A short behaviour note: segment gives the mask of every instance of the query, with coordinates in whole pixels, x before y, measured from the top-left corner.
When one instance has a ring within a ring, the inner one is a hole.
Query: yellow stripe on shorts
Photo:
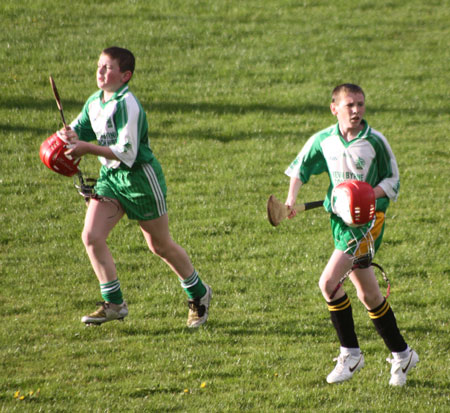
[[[370,233],[374,243],[380,235],[382,231],[385,218],[385,213],[380,211],[375,213],[375,219],[371,227],[369,228],[368,233]],[[366,238],[362,238],[360,242],[356,251],[354,255],[359,256],[364,255],[368,253],[368,242]],[[368,238],[370,239],[370,235]]]

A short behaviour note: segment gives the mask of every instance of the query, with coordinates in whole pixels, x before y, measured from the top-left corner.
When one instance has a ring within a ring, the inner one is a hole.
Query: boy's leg
[[[372,266],[365,269],[357,269],[353,271],[350,277],[357,290],[358,297],[365,306],[369,314],[377,331],[384,341],[389,350],[394,353],[401,353],[407,349],[407,345],[400,332],[393,312],[389,304],[382,295]]]
[[[185,250],[172,239],[170,235],[168,221],[168,215],[165,214],[153,220],[139,221],[140,226],[144,236],[151,251],[165,261],[169,266],[178,276],[182,286],[188,296],[189,312],[187,325],[190,327],[197,327],[206,322],[208,315],[209,304],[212,296],[211,288],[201,280],[193,266]]]
[[[380,290],[378,282],[374,272],[374,267],[362,268],[364,269],[359,268],[352,271],[349,277],[356,289],[358,298],[364,305],[368,310],[372,309],[377,307],[383,302],[384,298]]]
[[[127,307],[123,299],[120,283],[117,277],[115,264],[106,242],[107,237],[112,229],[122,217],[124,213],[119,204],[114,201],[92,199],[89,203],[86,215],[84,228],[82,234],[82,239],[92,266],[100,284],[100,290],[104,302],[96,311],[89,315],[82,318],[82,321],[88,324],[98,324],[116,319],[123,319],[128,313]]]
[[[173,241],[169,232],[168,215],[166,214],[155,219],[144,221],[138,221],[146,241],[151,251],[165,261],[169,266],[178,276],[182,281],[192,275],[194,271],[194,268],[185,250]]]
[[[82,240],[97,278],[101,284],[107,283],[117,279],[115,263],[106,242],[106,240],[110,232],[123,216],[124,212],[118,202],[105,200],[101,201],[95,199],[91,199],[87,209],[84,226],[82,234]]]
[[[405,341],[398,328],[394,313],[386,299],[382,296],[374,271],[373,266],[365,269],[358,269],[352,272],[350,277],[357,290],[358,297],[368,310],[368,313],[378,333],[384,341],[386,345],[393,355],[393,359],[387,359],[392,364],[390,385],[401,386],[406,383],[406,376],[409,370],[416,365],[419,360],[417,354],[414,350],[411,350]]]
[[[352,266],[351,256],[339,250],[335,250],[332,255],[320,278],[319,285],[322,293],[327,303],[331,320],[336,331],[341,345],[340,352],[335,369],[327,376],[327,383],[334,383],[341,382],[351,378],[353,374],[364,366],[364,358],[360,350],[354,326],[351,304],[349,299],[342,287],[338,290],[333,298],[331,298],[340,279]]]
[[[342,287],[337,290],[333,298],[331,298],[340,279],[352,266],[351,256],[340,250],[335,249],[321,275],[319,282],[319,286],[323,296],[328,303],[333,299],[335,300],[343,297],[345,293]]]

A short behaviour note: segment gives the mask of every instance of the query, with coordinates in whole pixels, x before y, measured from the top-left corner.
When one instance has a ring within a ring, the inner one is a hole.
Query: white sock
[[[356,357],[360,356],[361,352],[360,348],[348,348],[340,346],[340,351],[342,355],[346,355],[348,354],[352,356],[352,357]]]
[[[409,355],[411,350],[409,346],[407,346],[407,349],[401,352],[396,353],[394,352],[392,353],[394,358],[397,359],[406,359]]]

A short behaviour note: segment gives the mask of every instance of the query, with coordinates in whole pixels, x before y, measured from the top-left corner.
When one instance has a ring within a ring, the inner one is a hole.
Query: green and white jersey
[[[329,127],[310,137],[298,155],[285,172],[290,177],[296,177],[304,183],[308,182],[311,175],[316,175],[328,171],[330,183],[324,205],[327,211],[331,212],[330,200],[332,189],[341,182],[352,179],[368,182],[373,187],[378,185],[386,192],[387,197],[377,199],[376,206],[377,211],[385,211],[389,204],[389,200],[397,200],[400,184],[397,162],[389,144],[383,135],[369,126],[366,121],[363,121],[364,128],[355,139],[349,142],[343,139],[340,133],[338,124]]]
[[[148,132],[148,124],[145,112],[136,97],[129,90],[126,84],[118,90],[110,100],[105,103],[102,102],[103,91],[99,90],[88,99],[79,115],[70,125],[77,133],[81,141],[91,141],[96,139],[101,146],[108,146],[120,161],[107,159],[99,156],[100,163],[109,168],[130,168],[134,166],[150,162],[154,157],[149,145]]]

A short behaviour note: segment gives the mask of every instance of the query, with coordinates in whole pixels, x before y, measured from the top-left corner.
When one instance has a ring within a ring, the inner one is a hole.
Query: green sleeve
[[[76,119],[72,122],[70,126],[74,129],[78,136],[80,140],[87,141],[91,141],[97,138],[92,128],[89,115],[89,104],[92,100],[92,96],[86,103],[83,108],[81,112]]]
[[[321,141],[320,139],[316,138],[310,148],[309,151],[304,154],[303,160],[300,166],[299,171],[299,178],[303,183],[307,183],[312,175],[318,175],[322,173],[327,171],[327,166],[322,150],[320,143]]]

